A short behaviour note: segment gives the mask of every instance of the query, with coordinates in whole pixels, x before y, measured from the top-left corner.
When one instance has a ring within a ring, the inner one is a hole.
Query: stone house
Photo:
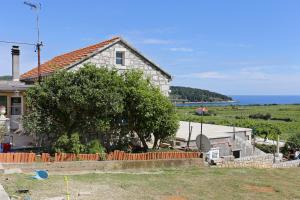
[[[121,72],[131,69],[138,69],[142,71],[146,77],[150,79],[153,84],[160,88],[160,89],[164,95],[168,95],[169,91],[169,83],[171,80],[171,75],[169,74],[156,64],[146,57],[120,37],[115,37],[108,40],[103,41],[99,43],[57,56],[52,59],[40,65],[40,69],[34,68],[20,76],[19,64],[19,59],[20,51],[18,46],[13,46],[12,51],[12,80],[6,81],[0,81],[0,106],[6,109],[5,117],[4,121],[9,121],[10,131],[11,129],[10,136],[14,136],[14,142],[15,146],[26,146],[33,142],[33,138],[26,138],[23,136],[16,133],[22,133],[22,115],[26,112],[25,101],[25,91],[37,81],[39,76],[43,79],[58,70],[64,70],[74,71],[84,66],[84,64],[91,63],[99,67],[117,68]]]
[[[163,94],[168,95],[169,91],[169,83],[171,79],[171,75],[169,74],[156,64],[146,57],[120,37],[114,37],[114,38],[86,47],[61,55],[57,56],[50,60],[44,63],[40,67],[40,76],[43,77],[49,76],[57,70],[65,69],[71,71],[76,70],[82,67],[87,63],[92,63],[99,67],[117,68],[120,72],[131,69],[139,69],[143,71],[146,77],[149,77],[152,83],[158,86],[161,90]],[[38,76],[38,68],[35,68],[21,75],[20,80],[28,84],[29,84],[37,80]]]

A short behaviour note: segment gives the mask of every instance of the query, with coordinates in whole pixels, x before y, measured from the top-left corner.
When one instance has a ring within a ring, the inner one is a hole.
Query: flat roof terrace
[[[221,138],[225,138],[232,137],[234,132],[234,127],[232,126],[228,126],[209,124],[205,124],[203,123],[202,131],[203,135],[207,136],[209,140],[210,139]],[[189,122],[185,121],[180,121],[180,126],[176,134],[176,139],[185,140],[183,141],[188,141],[189,133]],[[190,139],[191,141],[195,141],[197,136],[201,133],[201,123],[193,122],[191,122],[192,130],[191,138]],[[239,127],[235,127],[235,132],[246,132],[246,134],[250,134],[252,133],[252,129]]]

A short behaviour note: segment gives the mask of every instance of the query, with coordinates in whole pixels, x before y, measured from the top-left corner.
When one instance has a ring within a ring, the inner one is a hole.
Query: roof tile
[[[61,55],[57,56],[50,60],[42,64],[41,63],[40,70],[41,76],[44,76],[53,72],[59,69],[63,69],[68,66],[80,60],[93,53],[99,49],[111,44],[121,38],[119,37],[114,37],[114,38],[86,47]],[[38,68],[36,67],[21,75],[21,80],[35,78],[38,76]]]

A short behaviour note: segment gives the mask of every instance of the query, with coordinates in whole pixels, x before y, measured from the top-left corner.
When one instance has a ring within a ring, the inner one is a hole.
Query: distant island
[[[206,90],[194,88],[177,86],[171,86],[170,88],[171,90],[170,97],[172,101],[181,102],[212,102],[227,101],[231,101],[234,100],[230,97],[219,93],[213,92]]]
[[[12,80],[12,76],[6,75],[2,76],[0,76],[0,81],[3,81]]]

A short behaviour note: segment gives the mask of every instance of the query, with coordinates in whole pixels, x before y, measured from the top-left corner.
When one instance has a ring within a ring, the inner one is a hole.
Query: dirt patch
[[[181,196],[169,196],[165,198],[163,199],[165,200],[187,200],[187,199]]]
[[[249,185],[245,185],[244,188],[251,191],[256,192],[268,193],[272,193],[275,192],[274,188],[270,187],[262,186]]]

